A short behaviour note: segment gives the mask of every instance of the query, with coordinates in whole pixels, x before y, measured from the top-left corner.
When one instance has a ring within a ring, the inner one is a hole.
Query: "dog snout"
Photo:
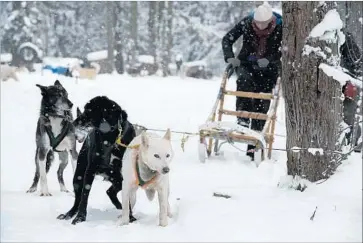
[[[67,100],[68,105],[71,109],[73,107],[73,103],[68,99]]]
[[[169,167],[163,167],[162,169],[162,173],[165,174],[166,174],[170,171]]]

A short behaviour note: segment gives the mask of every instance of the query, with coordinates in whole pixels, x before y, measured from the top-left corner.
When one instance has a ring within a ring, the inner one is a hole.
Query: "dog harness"
[[[119,134],[117,138],[116,139],[115,143],[120,146],[125,148],[134,149],[134,156],[136,156],[135,161],[134,174],[135,172],[135,184],[143,188],[144,189],[151,184],[157,179],[157,175],[156,171],[155,173],[149,181],[145,181],[141,178],[139,165],[138,163],[139,155],[138,150],[141,144],[127,145],[123,143],[122,142],[122,128],[123,127],[119,126]]]
[[[157,178],[157,172],[154,172],[154,174],[150,180],[149,181],[145,181],[141,178],[139,165],[138,161],[139,157],[139,154],[137,150],[135,157],[136,155],[135,162],[136,160],[135,165],[134,171],[135,173],[135,184],[143,188],[144,189],[148,186],[155,182],[155,181]]]
[[[45,125],[45,129],[47,134],[48,135],[50,140],[50,144],[53,150],[57,152],[63,152],[61,151],[56,150],[56,148],[62,141],[65,138],[69,131],[71,127],[71,123],[68,121],[64,121],[65,123],[62,129],[60,134],[56,137],[54,137],[54,135],[52,131],[52,126],[50,125],[50,121],[48,117],[46,116],[44,116],[44,117],[49,124]],[[65,118],[64,116],[56,115],[57,116],[61,118]],[[53,114],[52,115],[53,117]]]

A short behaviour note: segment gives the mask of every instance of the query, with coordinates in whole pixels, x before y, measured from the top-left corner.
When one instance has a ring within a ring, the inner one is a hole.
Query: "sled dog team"
[[[114,101],[105,96],[97,96],[87,102],[82,113],[77,107],[77,116],[74,121],[71,111],[73,104],[69,99],[66,90],[57,79],[54,84],[49,86],[36,85],[40,89],[42,97],[40,111],[36,131],[35,173],[32,185],[27,192],[35,192],[40,179],[40,196],[51,196],[47,183],[47,174],[54,159],[54,153],[58,153],[60,160],[59,168],[57,174],[61,192],[68,192],[63,180],[63,172],[67,165],[69,154],[71,155],[73,171],[73,188],[75,196],[74,203],[71,209],[67,212],[58,216],[59,220],[67,220],[73,218],[72,225],[86,220],[88,199],[95,176],[99,175],[112,184],[106,192],[112,203],[118,209],[122,209],[122,214],[118,222],[120,226],[136,220],[132,212],[136,202],[136,192],[138,188],[144,189],[149,200],[153,200],[157,191],[159,202],[159,226],[166,226],[168,222],[168,217],[172,217],[169,201],[169,166],[173,158],[173,151],[170,140],[171,136],[169,128],[163,137],[143,131],[138,134],[133,125],[129,122],[127,113]],[[76,141],[83,143],[79,155],[76,149]],[[122,190],[122,204],[118,199],[116,194]]]
[[[173,151],[170,140],[170,129],[162,137],[142,131],[138,132],[128,120],[128,115],[117,103],[104,96],[97,96],[90,100],[84,107],[83,113],[77,108],[77,118],[73,119],[71,109],[73,105],[68,98],[68,94],[59,81],[55,81],[54,85],[48,86],[37,85],[40,89],[42,96],[40,112],[36,132],[35,175],[31,186],[27,192],[35,192],[40,179],[40,196],[50,196],[47,181],[47,173],[54,159],[54,152],[59,153],[60,163],[57,173],[61,191],[67,192],[63,178],[63,172],[68,163],[68,155],[71,155],[74,174],[73,181],[73,188],[75,195],[74,203],[69,211],[58,216],[58,219],[65,220],[73,218],[72,225],[86,220],[88,199],[95,175],[103,176],[111,185],[106,192],[112,203],[118,209],[122,209],[122,214],[118,224],[123,225],[136,220],[132,211],[136,202],[136,192],[139,187],[144,189],[149,200],[153,200],[157,191],[159,202],[159,226],[167,226],[168,218],[172,216],[169,203],[169,166],[173,158]],[[271,92],[276,81],[280,68],[282,29],[282,19],[280,15],[272,11],[271,5],[261,4],[252,15],[247,16],[227,33],[222,40],[222,48],[225,61],[234,67],[238,76],[237,83],[237,90],[248,92]],[[237,99],[236,106],[237,111],[242,110],[267,113],[269,104],[258,105],[243,99]],[[242,34],[244,42],[241,52],[236,56],[232,47],[234,43]],[[251,128],[260,132],[265,124],[252,119]],[[249,126],[249,120],[238,117],[238,125]],[[83,143],[79,153],[76,150],[76,141]],[[122,190],[122,203],[118,200],[117,195]],[[253,159],[255,154],[248,152],[247,155]],[[248,150],[254,149],[250,146]]]

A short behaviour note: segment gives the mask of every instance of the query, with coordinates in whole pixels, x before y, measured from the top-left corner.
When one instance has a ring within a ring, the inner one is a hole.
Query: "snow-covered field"
[[[57,158],[48,175],[49,188],[53,197],[40,197],[38,192],[31,194],[24,193],[30,187],[34,174],[35,132],[41,97],[39,89],[34,84],[49,84],[54,83],[57,76],[50,74],[20,74],[20,82],[9,81],[1,83],[1,241],[34,241],[38,242],[93,241],[112,242],[129,241],[149,242],[156,241],[243,241],[336,242],[362,242],[362,163],[360,154],[354,154],[342,165],[331,179],[319,185],[311,185],[304,193],[276,187],[279,177],[286,174],[286,156],[284,152],[273,151],[273,160],[262,163],[258,169],[242,152],[226,145],[222,148],[225,152],[223,158],[212,158],[204,164],[199,163],[197,149],[197,137],[191,137],[185,145],[185,153],[180,146],[181,135],[173,134],[173,144],[175,152],[175,159],[171,166],[171,204],[175,217],[169,221],[169,226],[163,228],[158,226],[158,201],[148,202],[143,191],[139,190],[135,212],[138,222],[122,227],[116,225],[117,217],[121,214],[111,203],[105,192],[109,184],[98,177],[93,184],[89,200],[87,221],[75,226],[69,221],[60,221],[55,218],[70,209],[74,199],[72,195],[60,192],[56,176],[58,162]],[[99,75],[95,81],[81,80],[76,84],[74,79],[62,76],[58,77],[69,93],[69,97],[75,105],[73,109],[75,115],[76,105],[82,107],[88,100],[97,95],[106,95],[120,104],[128,112],[131,122],[154,128],[196,132],[199,125],[205,122],[216,97],[220,80],[205,80],[151,77],[137,78],[115,75]],[[277,134],[284,135],[284,107],[281,101],[278,114]],[[65,172],[65,180],[67,188],[72,191],[72,171],[70,163]],[[283,136],[277,136],[274,148],[285,148],[285,141]],[[213,191],[232,195],[230,199],[213,197]],[[233,110],[235,100],[231,97],[226,103]],[[318,206],[313,222],[309,218]],[[234,89],[234,83],[231,79],[230,86]]]

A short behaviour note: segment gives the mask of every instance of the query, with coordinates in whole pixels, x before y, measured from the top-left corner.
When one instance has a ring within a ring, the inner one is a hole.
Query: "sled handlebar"
[[[235,70],[235,69],[232,64],[228,64],[225,70],[225,74],[226,72],[227,74],[228,79],[232,76]]]

